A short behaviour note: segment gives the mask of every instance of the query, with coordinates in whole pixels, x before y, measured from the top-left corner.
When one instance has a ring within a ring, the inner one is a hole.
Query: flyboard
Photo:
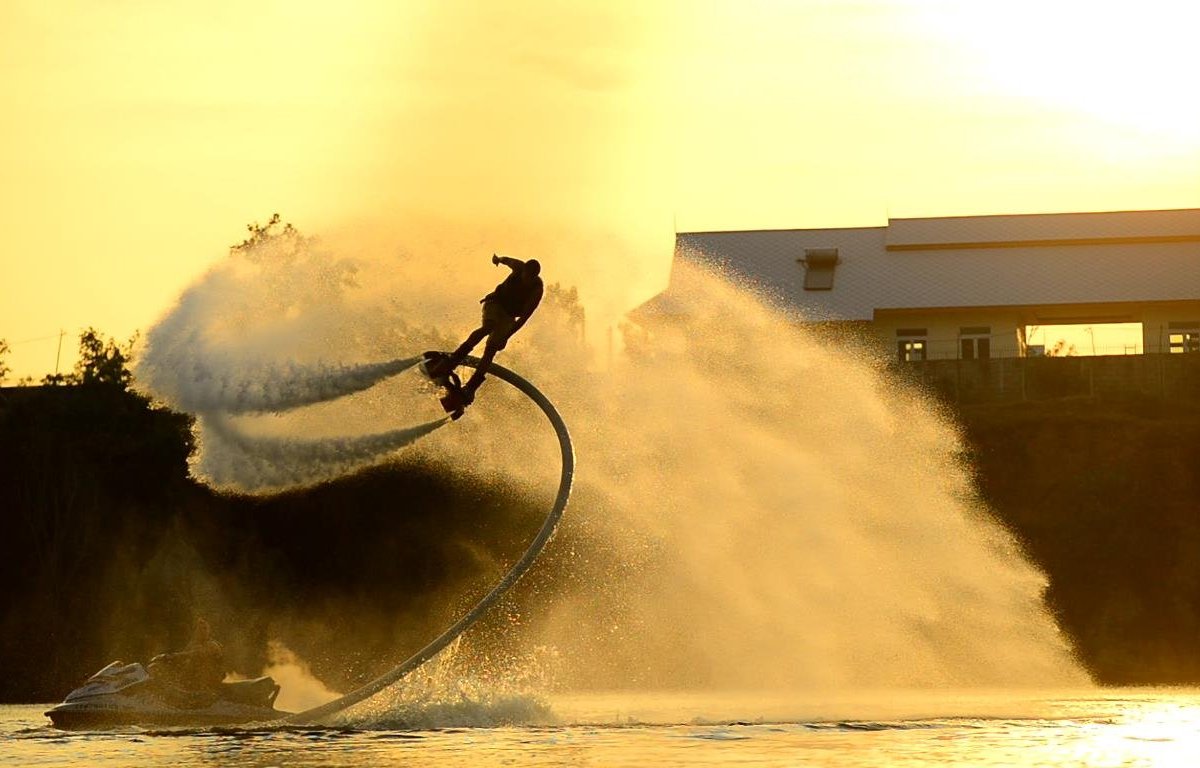
[[[423,354],[420,369],[436,384],[443,389],[444,395],[439,399],[443,408],[450,416],[451,420],[456,420],[462,416],[467,406],[473,399],[473,394],[468,397],[458,374],[451,369],[441,370],[448,362],[450,355],[436,351],[428,351]]]
[[[448,646],[480,618],[527,572],[552,536],[569,500],[574,473],[574,451],[567,427],[553,404],[531,383],[514,372],[493,362],[488,367],[487,373],[513,386],[536,404],[548,419],[556,434],[561,452],[561,472],[557,494],[552,507],[539,530],[522,556],[487,594],[468,612],[429,643],[392,670],[327,704],[291,715],[279,722],[302,724],[317,722],[363,701],[402,679]],[[469,356],[461,364],[476,369],[482,362],[477,358]],[[453,420],[462,415],[462,408],[453,409],[442,403]],[[452,397],[454,392],[448,388],[447,396]],[[452,400],[449,405],[458,404]]]

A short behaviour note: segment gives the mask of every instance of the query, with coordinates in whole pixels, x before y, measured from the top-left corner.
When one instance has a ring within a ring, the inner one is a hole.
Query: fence
[[[930,360],[895,364],[895,370],[903,378],[933,390],[946,399],[961,404],[996,402],[1016,402],[1078,396],[1119,396],[1141,394],[1200,403],[1200,354],[1143,354],[1101,356],[998,358],[979,360]]]

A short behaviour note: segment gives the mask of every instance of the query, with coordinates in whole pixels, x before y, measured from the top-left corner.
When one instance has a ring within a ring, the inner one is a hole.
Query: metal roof
[[[981,307],[1200,300],[1200,208],[1163,211],[1017,215],[889,220],[887,227],[691,233],[677,234],[674,258],[714,266],[817,319],[870,320],[878,309]],[[803,259],[806,249],[838,248],[838,263],[831,290],[805,292]]]
[[[1090,244],[1102,241],[1117,241],[1146,240],[1166,242],[1200,238],[1200,209],[1177,210],[1008,215],[961,217],[896,219],[889,220],[886,242],[889,249],[918,249],[922,247],[945,248],[955,246],[980,248],[1011,247],[1021,244]]]

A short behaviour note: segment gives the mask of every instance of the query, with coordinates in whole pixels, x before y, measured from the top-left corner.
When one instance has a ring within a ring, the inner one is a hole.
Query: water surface
[[[540,766],[740,765],[891,766],[1191,766],[1200,759],[1200,690],[1108,690],[1065,694],[1009,693],[940,693],[791,697],[738,694],[607,694],[428,708],[422,728],[405,727],[413,712],[366,711],[335,727],[272,727],[195,730],[138,730],[74,733],[55,730],[42,714],[45,706],[0,706],[0,764],[38,766],[231,766],[239,768],[266,766],[477,766],[518,764]]]

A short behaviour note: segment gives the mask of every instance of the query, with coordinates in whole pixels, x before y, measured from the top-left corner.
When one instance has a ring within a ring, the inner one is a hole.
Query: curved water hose
[[[526,573],[552,536],[569,500],[574,470],[574,453],[569,432],[559,413],[548,399],[528,381],[514,372],[492,362],[487,370],[488,374],[509,383],[528,397],[540,408],[553,426],[560,445],[562,467],[557,495],[552,508],[540,529],[521,558],[487,594],[466,614],[427,645],[395,668],[355,690],[331,702],[287,717],[283,722],[296,723],[313,723],[365,700],[398,681],[440,652],[470,627]],[[467,357],[462,364],[475,369],[482,363],[477,357]]]

